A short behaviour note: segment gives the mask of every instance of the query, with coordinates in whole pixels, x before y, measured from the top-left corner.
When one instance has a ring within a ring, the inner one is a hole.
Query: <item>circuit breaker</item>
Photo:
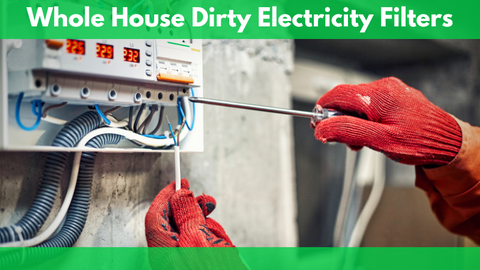
[[[60,149],[50,146],[55,136],[63,125],[42,121],[35,130],[29,131],[22,129],[18,124],[18,118],[27,125],[34,124],[36,117],[32,110],[32,102],[41,102],[43,108],[58,104],[67,104],[60,108],[48,111],[51,116],[68,122],[80,114],[97,106],[105,110],[115,107],[122,106],[112,115],[118,119],[128,119],[133,107],[142,122],[152,108],[164,107],[165,113],[176,126],[179,115],[177,107],[181,98],[183,106],[192,106],[184,96],[203,96],[202,79],[202,40],[110,39],[56,39],[42,40],[2,40],[1,53],[2,70],[0,74],[1,84],[1,97],[0,148],[4,150],[23,150],[56,151]],[[181,151],[197,152],[203,151],[203,107],[197,103],[194,116],[186,116],[196,124],[181,143]],[[113,147],[103,148],[98,151],[171,151],[167,149],[150,149],[126,142]],[[153,115],[152,123],[156,123],[161,115],[158,113]],[[165,120],[158,134],[168,129]],[[68,151],[80,151],[86,149],[72,148]]]

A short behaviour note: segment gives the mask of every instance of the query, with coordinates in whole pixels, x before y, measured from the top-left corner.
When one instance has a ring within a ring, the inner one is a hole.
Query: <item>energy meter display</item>
[[[80,40],[68,39],[66,41],[67,46],[66,47],[67,53],[73,54],[84,55],[85,53],[85,42]]]
[[[98,43],[96,45],[96,53],[97,57],[102,58],[113,59],[114,57],[114,47],[111,45],[110,45]]]
[[[140,50],[136,49],[128,48],[124,47],[124,61],[131,62],[139,63],[140,61]]]

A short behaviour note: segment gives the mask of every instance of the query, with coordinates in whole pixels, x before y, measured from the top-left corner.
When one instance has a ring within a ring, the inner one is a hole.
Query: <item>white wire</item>
[[[56,230],[63,220],[70,205],[75,190],[82,152],[76,152],[71,173],[70,182],[62,205],[55,219],[54,220],[45,231],[33,238],[27,240],[21,241],[12,242],[1,244],[0,243],[0,247],[12,247],[31,246],[35,246],[41,243],[49,238]]]
[[[385,156],[382,154],[377,152],[375,155],[375,172],[373,185],[368,199],[355,225],[349,242],[347,247],[359,247],[363,238],[365,232],[369,222],[375,211],[379,203],[382,196],[385,184]]]
[[[345,237],[344,230],[347,220],[346,218],[349,207],[350,200],[350,196],[352,189],[352,185],[354,185],[354,180],[353,182],[357,152],[351,150],[345,146],[346,150],[346,161],[345,165],[343,186],[342,193],[336,219],[334,230],[334,234],[333,243],[334,247],[340,247]]]
[[[106,127],[94,130],[85,136],[78,144],[83,144],[87,142],[91,139],[99,135],[104,134],[115,134],[124,136],[127,139],[136,141],[149,146],[158,147],[168,145],[173,145],[174,143],[173,138],[161,139],[152,138],[141,135],[128,130]],[[181,142],[187,135],[188,133],[185,128],[180,134],[180,138]]]
[[[121,121],[119,121],[114,117],[110,115],[105,116],[111,121],[111,124],[107,126],[118,128],[124,127],[128,125],[128,119],[125,119]],[[50,116],[47,115],[46,117],[42,118],[42,120],[53,124],[62,125],[64,125],[68,122],[65,120],[60,119]]]
[[[68,122],[67,121],[60,119],[47,115],[46,117],[42,118],[42,121],[44,121],[54,124],[60,125],[64,125]]]
[[[107,126],[115,128],[121,128],[127,126],[129,122],[128,123],[128,118],[123,120],[119,121],[114,117],[111,115],[107,115],[106,117],[112,122],[109,124],[104,123],[107,125]]]
[[[180,153],[179,146],[174,146],[174,150],[175,166],[175,189],[176,191],[180,190],[181,186],[181,181],[180,162]]]

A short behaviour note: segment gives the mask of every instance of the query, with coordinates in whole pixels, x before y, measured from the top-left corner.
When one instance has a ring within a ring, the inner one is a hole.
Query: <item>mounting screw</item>
[[[80,96],[84,99],[86,99],[90,94],[90,89],[87,87],[83,87],[80,91]]]
[[[115,100],[117,96],[117,92],[113,89],[109,91],[108,94],[108,99],[111,101]]]
[[[61,90],[60,86],[56,84],[52,85],[50,88],[50,92],[52,96],[58,96],[60,94]]]
[[[134,95],[133,99],[135,103],[140,103],[142,100],[142,94],[138,92],[135,94]]]

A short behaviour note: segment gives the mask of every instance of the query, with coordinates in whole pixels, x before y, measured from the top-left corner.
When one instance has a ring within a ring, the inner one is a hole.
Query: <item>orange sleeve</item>
[[[441,224],[451,232],[469,237],[478,244],[480,244],[480,127],[473,127],[469,124],[456,119],[462,130],[462,146],[457,156],[448,165],[432,169],[426,169],[420,166],[416,166],[416,186],[424,190],[429,198],[431,207]]]

